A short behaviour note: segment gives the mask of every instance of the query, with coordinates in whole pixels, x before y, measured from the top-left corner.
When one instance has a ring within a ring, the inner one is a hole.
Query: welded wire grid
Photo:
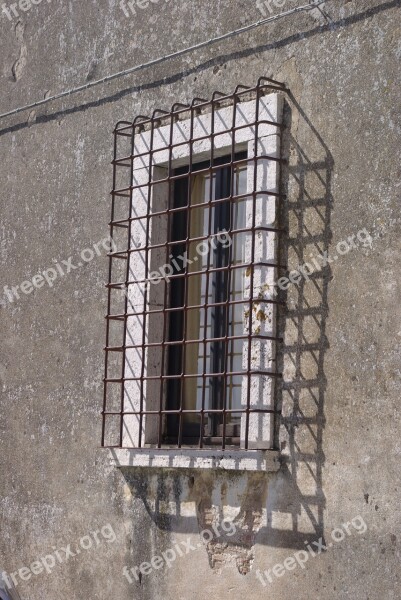
[[[286,268],[277,262],[255,261],[255,239],[258,232],[267,231],[277,234],[280,248],[284,232],[279,226],[265,227],[256,223],[256,198],[284,198],[281,190],[269,192],[258,190],[257,165],[259,160],[283,162],[283,158],[270,156],[238,156],[236,134],[244,126],[236,123],[237,108],[241,102],[255,101],[255,121],[245,126],[253,130],[257,149],[260,125],[273,125],[281,135],[283,124],[259,119],[259,100],[268,93],[287,91],[282,83],[261,77],[255,87],[238,86],[232,95],[215,91],[211,100],[195,98],[190,105],[174,104],[170,112],[156,109],[151,117],[137,116],[133,122],[119,121],[114,131],[113,187],[111,194],[110,234],[116,244],[109,256],[109,270],[105,359],[104,396],[102,416],[102,447],[179,448],[183,446],[229,449],[240,448],[238,419],[245,423],[242,448],[249,449],[249,424],[252,413],[269,413],[276,419],[280,412],[276,405],[269,408],[253,408],[251,401],[251,379],[253,375],[277,379],[282,375],[273,369],[252,371],[252,341],[258,339],[280,341],[276,330],[272,336],[260,335],[252,320],[253,308],[261,300],[254,295],[254,269],[258,266],[274,269]],[[152,253],[163,251],[165,265],[170,263],[175,247],[188,253],[195,242],[210,240],[219,233],[212,229],[218,205],[229,205],[228,232],[232,239],[245,233],[251,237],[249,261],[239,260],[235,243],[231,246],[222,263],[216,264],[210,252],[196,270],[188,265],[158,284],[164,288],[157,303],[151,302],[149,280]],[[232,105],[231,148],[224,161],[218,159],[215,147],[215,120],[216,110]],[[200,175],[209,178],[208,195],[203,204],[205,229],[191,238],[191,216],[199,207],[191,198],[194,179]],[[166,144],[168,159],[163,178],[156,181],[153,176],[154,155],[158,152],[153,146],[155,130],[168,124],[170,133]],[[254,188],[241,194],[234,182],[239,170],[253,164]],[[229,170],[230,183],[227,194],[217,198],[212,183],[222,169]],[[249,297],[241,296],[233,283],[237,268],[250,274]],[[253,204],[251,225],[238,222],[235,218],[239,202],[250,199]],[[198,115],[211,114],[211,130],[206,135],[194,137],[194,121]],[[173,129],[181,119],[190,122],[189,143],[174,141]],[[246,397],[235,407],[229,400],[239,379],[247,378]],[[133,175],[133,165],[139,159],[148,165],[146,184],[136,184]],[[186,168],[176,169],[173,158],[175,149],[184,144],[189,149]],[[199,165],[193,150],[194,144],[208,140],[210,147],[208,159]],[[191,305],[189,295],[191,277],[200,277],[202,290],[199,301]],[[155,185],[165,185],[166,203],[160,210],[151,203]],[[201,311],[199,335],[189,335],[188,328],[190,311]],[[128,333],[128,323],[134,317],[142,329],[140,343],[133,344]],[[127,409],[127,386],[131,382],[138,386],[139,402]],[[227,296],[218,298],[210,292],[219,273],[223,278]],[[137,435],[134,441],[127,441],[124,429],[128,418],[135,419]],[[235,324],[240,306],[250,315],[248,326],[240,331]],[[156,244],[150,232],[163,220],[167,238]],[[137,215],[135,194],[146,187],[146,209]],[[186,198],[180,207],[174,204],[174,189],[184,181]],[[175,239],[173,230],[179,213],[185,213],[184,234]],[[146,131],[151,142],[145,152],[138,154],[136,140]],[[195,372],[185,372],[193,343],[198,354]],[[133,286],[141,286],[142,306],[130,302],[130,291]],[[195,399],[189,409],[185,394],[190,380],[195,380]],[[174,339],[171,316],[174,312],[181,320],[179,339]],[[138,223],[144,228],[145,243],[132,243]],[[179,369],[171,373],[171,355],[179,346]],[[245,343],[246,359],[233,367],[235,356]],[[220,337],[210,325],[213,318],[223,319]],[[132,265],[138,260],[144,265],[139,278],[134,277]],[[173,303],[174,290],[177,280],[181,281],[180,302]],[[147,368],[151,351],[157,351],[156,367]],[[220,355],[216,368],[210,368],[212,352]],[[153,434],[150,444],[145,428],[151,421]],[[277,305],[284,303],[279,299],[269,299],[262,302]],[[128,362],[133,351],[137,355],[133,365]],[[211,401],[211,389],[221,400]],[[157,335],[148,333],[156,322]],[[168,398],[169,391],[174,390],[174,399]],[[188,433],[188,420],[192,425],[192,433]]]

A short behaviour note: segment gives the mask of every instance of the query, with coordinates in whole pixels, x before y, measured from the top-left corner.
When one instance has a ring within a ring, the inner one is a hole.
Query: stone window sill
[[[276,472],[280,467],[279,452],[271,450],[224,450],[176,449],[110,449],[110,457],[112,465],[119,468],[134,467],[181,468],[228,470],[243,471]]]

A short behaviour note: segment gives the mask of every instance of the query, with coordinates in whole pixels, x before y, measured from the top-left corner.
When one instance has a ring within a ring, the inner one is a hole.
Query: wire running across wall
[[[11,110],[0,114],[0,120],[7,117],[16,115],[22,112],[40,107],[56,100],[72,96],[80,92],[86,91],[100,85],[140,71],[147,68],[161,64],[169,60],[180,57],[196,50],[201,49],[250,31],[261,26],[271,23],[291,15],[313,10],[319,7],[327,2],[327,0],[315,0],[310,3],[294,8],[279,14],[268,17],[240,28],[215,37],[172,53],[149,61],[104,77],[64,91],[41,100]]]

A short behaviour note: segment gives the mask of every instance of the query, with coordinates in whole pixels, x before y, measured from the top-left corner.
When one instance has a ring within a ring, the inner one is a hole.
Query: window
[[[199,448],[205,451],[222,450],[274,450],[274,424],[278,412],[275,401],[275,384],[280,375],[277,371],[277,312],[279,304],[274,285],[279,271],[279,241],[282,234],[278,221],[278,204],[282,198],[279,187],[282,98],[283,85],[263,78],[255,88],[238,87],[232,96],[216,93],[211,101],[195,99],[190,106],[174,105],[171,112],[156,111],[151,118],[139,117],[132,123],[121,122],[116,126],[111,232],[117,247],[110,256],[102,445],[115,448],[158,449]]]
[[[197,411],[192,413],[183,413],[181,427],[179,414],[175,413],[169,416],[167,422],[167,435],[173,443],[205,444],[221,443],[223,439],[230,444],[240,444],[240,413],[230,412],[241,409],[243,325],[242,281],[244,273],[238,270],[243,264],[245,215],[246,173],[246,153],[236,155],[232,166],[230,155],[214,161],[214,171],[210,173],[210,162],[193,165],[192,173],[203,172],[190,180],[187,176],[174,184],[174,209],[184,207],[185,211],[174,214],[170,236],[173,242],[172,260],[178,267],[176,279],[172,279],[170,290],[170,307],[179,309],[170,313],[168,327],[169,350],[167,375],[173,378],[167,381],[166,399],[167,409]],[[178,258],[186,254],[190,262],[187,272],[177,262]],[[188,173],[186,167],[176,170],[175,175]],[[207,245],[201,244],[205,239],[216,242]],[[186,242],[187,232],[194,242]],[[207,410],[223,411],[212,413]]]

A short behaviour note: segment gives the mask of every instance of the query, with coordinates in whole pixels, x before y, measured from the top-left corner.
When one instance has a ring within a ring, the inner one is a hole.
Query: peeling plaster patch
[[[0,363],[0,385],[2,385],[6,378],[7,365],[6,367],[4,364]]]
[[[27,122],[30,123],[32,123],[36,121],[36,112],[35,110],[31,110],[29,113]]]
[[[74,151],[76,170],[76,179],[83,176],[85,165],[85,138],[79,133]]]
[[[20,43],[20,54],[18,59],[17,59],[12,67],[12,72],[14,81],[18,81],[21,77],[27,62],[27,49],[26,45],[24,41],[24,37],[25,27],[23,23],[19,21],[15,27],[15,33],[17,41]]]
[[[239,573],[245,575],[250,572],[255,556],[255,547],[257,535],[261,528],[267,525],[267,490],[270,476],[265,473],[230,472],[226,471],[191,471],[178,473],[174,470],[159,469],[155,468],[144,477],[140,470],[122,469],[127,488],[124,492],[128,523],[130,514],[135,505],[134,498],[141,499],[147,513],[156,527],[151,541],[152,549],[148,548],[150,557],[172,546],[173,542],[171,536],[189,532],[200,535],[198,547],[204,546],[211,569],[217,574],[226,566],[231,566],[237,569]],[[133,564],[142,562],[144,553],[142,552],[135,557],[130,556],[130,560]],[[133,532],[135,525],[131,523],[133,545],[135,538]],[[208,536],[202,536],[207,530]],[[135,547],[134,555],[139,549]]]
[[[94,79],[97,72],[98,62],[96,59],[92,60],[92,61],[87,74],[86,81],[90,81]]]
[[[244,575],[250,572],[254,558],[254,549],[257,534],[265,520],[265,510],[267,494],[268,477],[262,473],[244,474],[239,477],[225,474],[216,482],[216,476],[211,473],[206,472],[197,475],[190,495],[196,502],[198,525],[200,531],[208,530],[213,532],[213,525],[220,534],[205,544],[208,555],[209,563],[214,572],[219,573],[224,566],[230,564],[235,565],[239,572]],[[236,529],[235,534],[227,537],[221,527],[223,520],[233,521]]]
[[[16,232],[11,230],[7,228],[2,224],[0,227],[0,255],[2,260],[5,261],[8,259],[9,255],[12,245],[16,238]]]

